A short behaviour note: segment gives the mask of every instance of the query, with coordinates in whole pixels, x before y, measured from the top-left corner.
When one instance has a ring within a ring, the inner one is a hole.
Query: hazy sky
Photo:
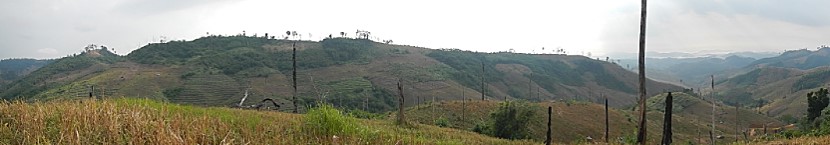
[[[572,54],[591,53],[595,55],[607,55],[636,51],[640,0],[557,0],[525,1],[521,0],[499,1],[480,0],[468,1],[433,0],[403,1],[384,0],[370,1],[323,0],[238,0],[2,0],[0,7],[0,58],[55,58],[79,52],[86,45],[92,43],[114,47],[119,54],[126,54],[150,42],[157,42],[164,37],[168,40],[191,40],[208,34],[236,35],[244,30],[250,35],[267,33],[281,35],[287,30],[299,31],[305,40],[319,40],[326,35],[346,32],[352,37],[357,29],[367,30],[381,39],[392,39],[395,43],[436,48],[455,48],[479,51],[505,51],[512,48],[519,52],[541,52],[540,48],[564,48]],[[649,2],[648,51],[674,52],[781,51],[787,49],[810,48],[830,43],[830,0],[658,0]]]

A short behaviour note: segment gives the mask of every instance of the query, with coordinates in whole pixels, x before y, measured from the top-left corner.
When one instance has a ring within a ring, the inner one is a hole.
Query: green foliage
[[[637,130],[636,130],[629,134],[628,132],[621,137],[620,138],[619,142],[622,144],[637,144]]]
[[[798,118],[793,117],[791,114],[785,114],[778,118],[778,119],[784,122],[785,123],[789,124],[793,124],[798,122]]]
[[[727,90],[720,95],[716,95],[718,96],[720,100],[724,101],[725,104],[733,106],[740,105],[746,105],[750,107],[758,107],[764,104],[758,104],[758,102],[764,99],[755,99],[752,97],[752,93],[736,89],[730,89],[732,90]]]
[[[395,63],[391,65],[390,71],[395,75],[402,79],[417,82],[440,81],[450,79],[453,73],[456,73],[457,71],[451,68],[444,65],[433,65],[425,68],[419,67],[414,64],[408,63]]]
[[[136,62],[146,64],[179,65],[187,65],[191,67],[199,67],[219,69],[225,74],[230,76],[237,75],[244,77],[264,77],[277,71],[290,72],[292,68],[292,51],[275,51],[263,49],[263,45],[292,45],[292,43],[308,43],[295,41],[266,39],[258,37],[232,36],[210,36],[197,39],[189,42],[183,41],[174,41],[166,43],[159,43],[149,44],[127,55],[129,59]],[[352,63],[368,63],[371,59],[384,53],[373,45],[371,41],[360,39],[334,38],[321,41],[323,47],[308,47],[304,45],[297,52],[297,68],[302,69],[315,68]]]
[[[830,82],[830,70],[825,70],[823,71],[815,72],[802,76],[792,87],[793,91],[798,91],[806,89],[816,88],[817,87],[821,87],[824,83],[829,82]]]
[[[443,117],[440,117],[434,121],[434,123],[436,126],[443,127],[449,127],[449,123],[450,124],[448,119]]]
[[[269,39],[239,36],[231,36],[227,37],[219,36],[210,36],[208,37],[204,37],[191,41],[193,42],[179,41],[173,41],[165,43],[152,43],[145,46],[132,52],[128,56],[129,59],[139,63],[149,64],[182,65],[192,59],[207,55],[212,55],[221,53],[227,50],[242,47],[259,47],[265,44],[269,41]]]
[[[478,122],[474,124],[474,125],[470,130],[477,133],[482,134],[488,134],[488,130],[490,130],[490,126],[485,122]]]
[[[358,39],[336,38],[330,39],[325,39],[321,42],[325,51],[328,55],[333,60],[338,63],[349,62],[358,62],[367,63],[374,57],[377,52],[377,49],[373,49],[372,42],[366,39]]]
[[[827,97],[828,93],[827,89],[822,88],[815,92],[811,92],[807,94],[808,105],[807,114],[807,119],[808,121],[812,121],[814,120],[821,115],[822,110],[827,107],[830,102],[830,98]]]
[[[482,66],[484,62],[484,77],[487,82],[501,82],[500,78],[503,78],[504,74],[496,69],[496,64],[517,64],[526,66],[531,69],[534,73],[531,79],[542,87],[548,91],[555,91],[555,87],[560,84],[575,86],[580,86],[584,85],[585,80],[582,79],[582,73],[589,71],[596,74],[601,75],[598,81],[608,81],[608,84],[600,84],[602,85],[613,86],[609,88],[630,92],[634,89],[624,89],[626,88],[613,85],[622,85],[621,81],[615,79],[602,69],[593,69],[597,66],[587,66],[580,69],[572,67],[564,62],[557,60],[546,59],[532,55],[509,53],[480,53],[455,49],[445,49],[430,52],[427,56],[431,57],[449,66],[458,71],[453,71],[449,72],[452,79],[461,84],[470,88],[481,88]]]
[[[42,67],[29,74],[28,76],[3,87],[0,93],[0,98],[7,99],[12,99],[19,97],[30,98],[46,90],[64,85],[67,82],[50,82],[54,80],[49,78],[57,74],[68,73],[79,70],[88,68],[96,64],[110,64],[124,60],[119,56],[112,54],[105,50],[100,50],[101,56],[94,57],[86,55],[88,53],[82,53],[79,55],[70,56],[58,59],[53,62]]]
[[[495,63],[482,58],[484,58],[484,54],[468,51],[456,50],[444,50],[434,51],[426,55],[448,65],[458,72],[451,72],[451,78],[461,84],[471,88],[481,88],[482,63],[484,63],[484,78],[490,78],[492,79],[484,79],[488,82],[495,82],[498,80],[493,80],[492,78],[501,78],[504,74],[496,70]]]
[[[52,62],[52,60],[47,60],[25,59],[5,59],[0,61],[0,81],[7,81],[14,80],[18,79],[24,75],[24,72],[30,69],[36,69],[44,66]]]
[[[761,69],[756,69],[752,71],[745,74],[740,75],[729,79],[729,82],[731,82],[735,84],[735,85],[744,86],[755,84],[757,80],[761,74]]]
[[[346,112],[348,112],[347,114],[352,117],[364,119],[381,119],[385,118],[385,114],[373,113],[361,110],[356,109],[352,109]]]
[[[348,116],[343,115],[341,111],[336,109],[332,106],[327,104],[322,104],[314,108],[310,109],[304,117],[303,122],[303,130],[311,133],[317,135],[322,135],[326,136],[337,135],[351,134],[359,131],[360,127],[355,119]]]
[[[602,64],[602,62],[590,60],[577,60],[573,62],[577,66],[577,70],[583,73],[592,73],[597,84],[604,87],[629,93],[636,93],[636,90],[628,86],[622,81],[618,79],[608,72]]]
[[[529,127],[530,121],[534,116],[534,110],[539,110],[539,107],[523,101],[508,101],[506,102],[502,102],[497,109],[490,113],[486,127],[479,127],[479,131],[482,131],[489,135],[496,137],[510,139],[526,139],[530,137],[530,132]]]
[[[174,88],[170,89],[165,89],[163,92],[164,96],[168,98],[175,98],[177,97],[182,93],[183,89],[184,88]]]

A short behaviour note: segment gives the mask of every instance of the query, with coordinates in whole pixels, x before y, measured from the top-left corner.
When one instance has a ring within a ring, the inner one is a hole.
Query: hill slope
[[[344,108],[366,108],[370,111],[377,112],[389,110],[395,107],[393,94],[398,91],[394,86],[399,79],[403,81],[404,91],[407,96],[407,106],[422,103],[425,97],[440,100],[458,100],[462,94],[480,97],[483,77],[485,99],[492,100],[514,99],[537,100],[579,100],[597,102],[601,93],[610,96],[612,106],[619,107],[633,104],[637,85],[636,75],[614,64],[580,56],[519,54],[511,53],[480,53],[457,50],[439,50],[408,46],[383,44],[361,39],[335,38],[326,39],[319,42],[280,40],[240,36],[211,36],[189,41],[178,41],[150,44],[132,52],[126,56],[112,56],[92,57],[85,55],[64,58],[39,70],[44,72],[28,77],[4,90],[2,98],[52,99],[48,96],[64,96],[68,93],[72,96],[86,96],[91,89],[94,96],[132,96],[165,100],[177,103],[213,106],[232,106],[240,101],[247,89],[250,95],[248,99],[257,101],[267,98],[273,98],[285,108],[292,108],[290,101],[292,95],[291,50],[294,45],[297,49],[297,87],[300,104],[311,104],[317,101],[329,102]],[[677,86],[650,81],[646,83],[652,95],[665,90],[680,90]],[[84,65],[61,69],[70,60],[82,60]]]
[[[5,59],[0,61],[0,89],[4,85],[21,78],[51,62],[53,60],[47,60],[25,59]]]
[[[604,139],[604,107],[598,104],[583,102],[572,102],[548,102],[536,103],[540,108],[553,107],[554,114],[552,124],[554,141],[565,144],[580,142],[588,135],[601,143]],[[499,102],[491,101],[453,101],[451,102],[441,102],[422,105],[409,108],[407,112],[408,117],[419,123],[430,124],[441,118],[447,119],[451,128],[470,129],[477,123],[483,122],[488,118],[489,112],[497,108]],[[673,125],[674,143],[683,143],[687,142],[698,143],[708,142],[708,135],[700,136],[711,129],[711,121],[712,107],[711,103],[694,96],[683,93],[673,93],[674,98]],[[610,132],[611,142],[618,143],[620,137],[634,137],[636,133],[637,112],[630,110],[623,110],[611,108],[609,112]],[[661,136],[663,117],[663,104],[666,93],[649,98],[648,103],[648,128],[649,142],[657,144]],[[717,135],[723,135],[725,139],[720,139],[719,142],[734,142],[735,130],[736,111],[734,107],[718,104],[716,107]],[[770,123],[779,125],[782,123],[774,119],[743,108],[739,108],[737,117],[739,129],[744,132],[752,124]],[[534,136],[532,138],[537,141],[545,141],[547,114],[546,109],[538,109],[535,114],[536,118],[531,121],[531,131]]]

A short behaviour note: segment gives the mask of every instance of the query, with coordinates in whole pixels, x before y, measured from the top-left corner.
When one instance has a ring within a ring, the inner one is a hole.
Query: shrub
[[[352,117],[364,119],[382,119],[386,116],[385,115],[377,113],[373,113],[361,110],[356,109],[352,109],[348,111],[348,115]]]
[[[448,119],[443,117],[440,117],[434,121],[434,123],[436,126],[443,127],[449,127],[449,121]]]
[[[350,117],[343,115],[341,111],[336,109],[332,105],[326,104],[322,104],[317,107],[310,109],[305,116],[304,120],[304,130],[313,134],[318,135],[323,135],[327,136],[336,135],[353,134],[360,130],[356,122],[355,118]]]
[[[530,133],[529,128],[530,121],[534,116],[534,109],[539,109],[530,105],[529,103],[520,101],[516,101],[512,102],[508,101],[506,102],[502,102],[497,109],[490,113],[490,119],[487,125],[485,132],[489,135],[496,137],[508,139],[525,139],[530,137]]]
[[[475,127],[471,128],[471,131],[481,134],[488,134],[487,131],[488,129],[489,131],[489,126],[484,122],[478,122],[473,126]]]

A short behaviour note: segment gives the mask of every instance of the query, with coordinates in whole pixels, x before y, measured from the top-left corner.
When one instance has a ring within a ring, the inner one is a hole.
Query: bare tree
[[[405,121],[404,103],[405,99],[402,86],[401,84],[401,80],[399,79],[398,78],[397,87],[399,94],[399,105],[398,120],[398,124],[403,125],[407,124],[406,123]]]
[[[671,125],[672,115],[671,117],[672,112],[673,98],[671,92],[668,92],[668,94],[665,99],[664,121],[663,132],[663,137],[661,142],[663,142],[660,144],[666,145],[670,145],[672,142],[672,136]]]
[[[552,108],[550,105],[548,108],[548,113],[547,128],[545,144],[548,145],[550,145],[552,142],[552,138],[551,140],[552,134],[551,128],[552,112]]]
[[[646,95],[645,80],[646,82],[645,73],[645,51],[646,37],[645,39],[646,31],[646,20],[647,0],[642,0],[641,5],[640,27],[639,36],[639,82],[639,95],[640,115],[639,128],[637,138],[637,142],[642,145],[645,145],[647,133],[646,115],[646,105],[645,103],[646,99]]]
[[[610,135],[609,134],[609,127],[610,129],[609,120],[609,114],[608,98],[606,97],[604,97],[605,111],[605,141],[606,143],[610,143],[609,140]],[[603,96],[602,94],[601,96]]]
[[[296,69],[297,71],[296,58],[296,40],[292,45],[292,61],[293,69],[292,73],[293,89],[292,104],[293,102],[294,108],[293,113],[298,113],[297,98],[297,76]]]
[[[485,76],[484,61],[482,57],[481,68],[482,69],[481,76],[481,100],[485,100],[485,81],[484,74]]]

